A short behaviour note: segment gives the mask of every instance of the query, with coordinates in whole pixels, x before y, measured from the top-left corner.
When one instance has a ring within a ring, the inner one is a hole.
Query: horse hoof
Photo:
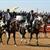
[[[9,45],[8,42],[7,45]]]
[[[30,44],[30,41],[28,41],[28,44]]]
[[[27,42],[28,41],[24,42],[27,43]]]
[[[22,41],[21,42],[22,44]]]
[[[21,44],[23,40],[24,39],[21,39]]]
[[[39,44],[36,45],[39,46]]]
[[[17,47],[16,43],[14,46]]]

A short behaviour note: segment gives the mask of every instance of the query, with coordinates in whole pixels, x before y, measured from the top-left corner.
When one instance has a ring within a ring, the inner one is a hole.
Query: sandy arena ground
[[[3,44],[0,44],[0,50],[50,50],[50,33],[47,33],[48,38],[45,38],[44,34],[45,35],[44,33],[40,33],[39,36],[40,38],[37,40],[40,42],[38,42],[40,46],[36,46],[36,39],[35,34],[34,34],[32,39],[30,43],[30,45],[28,45],[29,43],[28,44],[29,40],[29,33],[26,33],[25,37],[26,35],[26,40],[25,38],[21,44],[21,42],[19,32],[16,32],[16,40],[17,46],[14,46],[14,43],[12,33],[10,37],[11,37],[9,41],[9,45],[6,44],[7,38],[5,34],[3,34],[2,38]],[[26,42],[27,42],[27,43],[26,44]]]

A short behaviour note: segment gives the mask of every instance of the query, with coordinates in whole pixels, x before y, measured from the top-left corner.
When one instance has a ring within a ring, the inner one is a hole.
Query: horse
[[[4,21],[6,24],[6,29],[7,41],[7,45],[8,43],[10,38],[10,34],[13,33],[14,43],[16,45],[15,35],[16,29],[16,24],[15,20],[14,22],[15,18],[11,18],[11,15],[10,18],[9,17],[5,11],[3,15]],[[10,15],[12,14],[8,14]]]
[[[38,17],[33,20],[32,25],[32,26],[28,28],[28,32],[30,33],[30,38],[29,43],[31,41],[33,33],[34,34],[35,33],[36,34],[37,46],[39,45],[38,42],[38,37],[39,31],[42,25],[44,26],[43,23],[44,25],[43,20],[39,15]],[[30,28],[30,29],[29,30],[29,28]]]
[[[47,26],[48,16],[44,14],[43,16],[43,20],[45,25],[44,24],[44,29],[45,37],[47,37],[47,33],[46,28]]]
[[[0,42],[2,42],[2,34],[6,32],[6,26],[5,28],[6,24],[5,22],[4,24],[4,21],[2,17],[0,15]]]
[[[14,17],[10,22],[9,20],[9,26],[7,27],[8,37],[7,44],[8,44],[10,37],[11,33],[13,33],[14,43],[15,47],[17,44],[16,43],[15,36],[17,29],[16,21]]]
[[[16,20],[18,24],[19,22],[19,32],[21,40],[21,44],[24,38],[25,38],[26,30],[27,30],[26,26],[28,25],[27,18],[28,17],[24,16],[18,15],[17,17],[16,15]]]

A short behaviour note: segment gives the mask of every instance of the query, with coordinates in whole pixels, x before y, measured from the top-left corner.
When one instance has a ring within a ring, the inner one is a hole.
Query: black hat
[[[32,13],[35,11],[31,10]]]
[[[7,9],[7,12],[11,11],[9,10],[11,9]]]

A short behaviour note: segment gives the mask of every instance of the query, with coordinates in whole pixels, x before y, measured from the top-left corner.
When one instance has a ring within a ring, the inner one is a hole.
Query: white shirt
[[[8,13],[5,14],[5,19],[8,20],[10,19],[10,14]]]

